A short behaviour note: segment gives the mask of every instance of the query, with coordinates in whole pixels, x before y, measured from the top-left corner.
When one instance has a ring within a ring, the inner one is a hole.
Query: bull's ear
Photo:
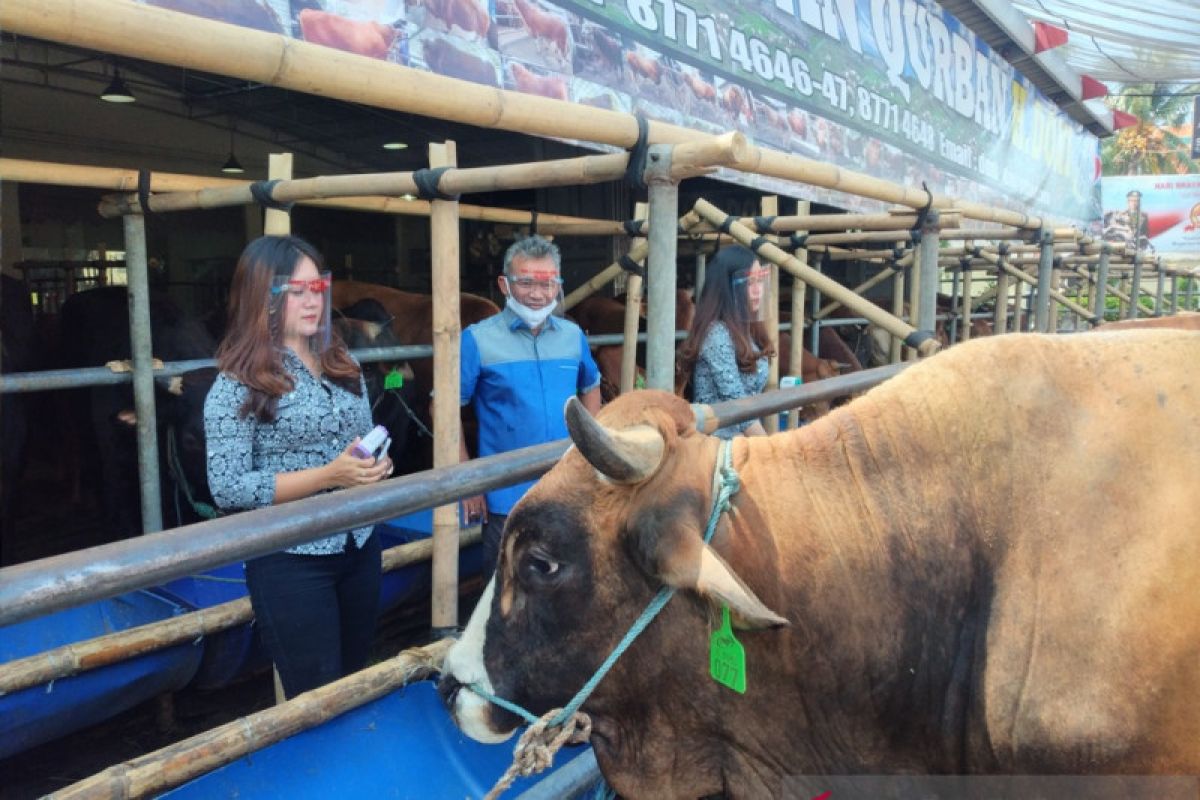
[[[675,523],[662,527],[657,534],[649,534],[654,539],[642,550],[653,565],[652,569],[663,583],[677,589],[695,591],[713,603],[728,605],[735,616],[738,627],[754,629],[789,625],[788,621],[767,607],[716,552],[700,538],[697,530],[679,522],[677,518]]]

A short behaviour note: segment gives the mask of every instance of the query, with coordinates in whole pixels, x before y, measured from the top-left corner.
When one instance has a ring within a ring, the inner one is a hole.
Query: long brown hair
[[[745,299],[741,294],[733,292],[733,280],[735,273],[748,269],[757,259],[752,250],[740,245],[732,245],[721,249],[708,264],[703,288],[688,335],[678,350],[677,386],[682,388],[688,381],[710,328],[717,321],[724,323],[732,338],[736,361],[741,372],[748,373],[756,370],[758,358],[775,355],[764,323],[750,321]]]
[[[295,386],[293,378],[283,366],[282,324],[272,325],[272,316],[283,313],[283,296],[272,296],[272,288],[277,278],[289,279],[300,259],[307,256],[323,272],[323,260],[319,252],[308,242],[293,236],[262,236],[249,243],[239,258],[232,282],[228,313],[227,332],[217,351],[217,367],[248,387],[249,394],[240,412],[242,418],[252,414],[261,422],[274,422],[278,400]],[[330,331],[329,345],[319,353],[320,369],[333,383],[357,395],[361,395],[360,369],[350,356],[344,343],[336,331]]]

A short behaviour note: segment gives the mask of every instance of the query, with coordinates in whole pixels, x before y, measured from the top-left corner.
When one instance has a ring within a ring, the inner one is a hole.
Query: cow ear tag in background
[[[710,674],[715,681],[741,694],[746,692],[746,668],[744,647],[738,642],[733,633],[729,607],[722,604],[722,622],[720,627],[712,633],[710,644]]]
[[[398,368],[394,368],[385,376],[384,383],[384,390],[398,389],[403,387],[404,381],[404,375]]]

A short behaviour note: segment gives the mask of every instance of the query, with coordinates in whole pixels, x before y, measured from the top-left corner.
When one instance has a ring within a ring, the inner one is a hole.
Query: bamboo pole
[[[432,259],[434,382],[433,412],[434,432],[434,469],[449,466],[460,462],[461,421],[459,405],[460,383],[460,269],[458,204],[456,200],[433,200],[430,219]],[[431,624],[435,636],[446,635],[458,628],[458,559],[457,554],[458,502],[436,507],[433,512],[433,547]],[[456,147],[453,141],[429,144],[429,160],[431,168],[456,167]]]
[[[768,290],[764,298],[766,317],[765,322],[770,345],[776,355],[770,358],[766,391],[772,391],[779,388],[780,365],[779,360],[779,328],[780,274],[778,264],[770,263],[769,268],[769,277]],[[779,203],[778,195],[770,195],[762,198],[760,206],[763,217],[778,217]],[[779,432],[779,414],[769,414],[763,420],[764,429],[770,434]],[[779,244],[778,239],[773,239],[775,245]]]
[[[23,183],[85,187],[121,192],[136,190],[139,172],[134,170],[43,162],[20,159],[0,158],[0,180]],[[348,198],[301,200],[298,205],[404,216],[429,217],[431,202],[390,197],[346,197]],[[151,191],[158,192],[195,191],[206,188],[248,187],[249,181],[171,173],[155,172],[151,174]],[[531,224],[532,212],[460,204],[460,219],[521,225]],[[591,220],[572,216],[538,213],[537,220],[540,229],[551,232],[559,226],[566,228],[596,226],[598,234],[623,233],[622,223],[605,220]]]
[[[562,186],[592,185],[624,178],[630,153],[612,153],[530,163],[449,169],[439,177],[438,188],[443,194],[452,195]],[[307,200],[363,196],[415,194],[421,191],[413,172],[401,172],[324,176],[291,180],[290,153],[285,177],[270,179],[281,181],[271,187],[269,193],[274,201],[285,203]],[[716,165],[726,165],[742,158],[749,144],[744,135],[733,132],[681,144],[683,162],[672,161],[671,176],[677,180],[709,173]],[[150,210],[157,213],[250,204],[256,202],[249,182],[235,186],[199,189],[154,195],[149,200]],[[141,211],[137,194],[105,198],[99,205],[99,214],[108,218]]]
[[[905,284],[908,279],[908,271],[896,271],[892,288],[892,313],[897,319],[902,319],[904,306]],[[888,359],[890,365],[900,363],[902,351],[900,338],[889,334]]]
[[[647,322],[646,363],[646,384],[648,388],[672,392],[675,382],[675,310],[677,279],[677,257],[679,205],[679,184],[672,171],[674,147],[667,145],[653,145],[649,148],[645,176],[648,192],[649,251],[646,268]]]
[[[788,369],[790,375],[802,379],[805,309],[805,298],[807,285],[803,280],[793,277],[791,298],[792,344]],[[810,201],[798,201],[798,216],[807,216],[810,208]],[[807,249],[799,248],[792,254],[802,264],[807,264]],[[798,427],[798,417],[788,416],[792,427]],[[819,319],[819,314],[813,316]]]
[[[637,336],[638,332],[642,300],[643,279],[641,275],[631,272],[628,277],[626,288],[626,302],[623,333],[625,338],[622,353],[620,384],[621,394],[634,390],[636,375]],[[647,203],[637,203],[634,215],[636,219],[645,219],[648,215],[649,209]]]
[[[284,236],[291,234],[291,220],[289,211],[269,208],[265,210],[263,226],[264,235]],[[274,181],[287,181],[293,177],[293,158],[291,153],[271,153],[268,160],[268,179]],[[286,695],[277,664],[273,664],[273,676],[275,699],[277,705],[286,701]]]
[[[66,645],[19,659],[0,665],[0,696],[133,658],[139,655],[212,635],[252,620],[253,612],[248,596],[188,612],[168,619]],[[432,539],[423,539],[389,548],[382,553],[382,572],[387,573],[406,566],[431,560]],[[460,547],[465,547],[480,541],[480,530],[473,528],[460,530]]]
[[[269,180],[285,182],[291,180],[293,173],[293,156],[289,153],[269,154],[268,171]],[[265,213],[264,220],[264,234],[269,235],[287,235],[291,233],[290,215],[288,211],[267,208]],[[150,204],[155,205],[152,198]]]
[[[426,646],[406,650],[393,658],[296,697],[279,705],[236,720],[156,751],[114,766],[48,796],[57,800],[125,800],[160,793],[329,720],[439,671],[446,653],[453,644],[452,640],[441,640]]]
[[[973,293],[973,270],[966,266],[961,270],[962,288],[962,295],[960,301],[960,305],[962,320],[960,338],[960,342],[968,342],[971,337],[973,320],[972,315]]]
[[[792,275],[806,282],[819,291],[835,298],[873,323],[885,329],[894,336],[905,339],[918,333],[914,328],[853,293],[850,289],[844,287],[794,258],[773,244],[763,242],[756,251],[759,256],[777,264]],[[718,208],[702,199],[695,203],[694,212],[718,227],[723,225],[728,216]],[[730,222],[729,233],[741,243],[749,247],[757,237],[754,231],[736,222]],[[919,341],[917,349],[922,356],[930,355],[939,349],[939,343],[932,337]]]
[[[261,84],[486,128],[631,147],[638,141],[639,127],[635,115],[546,98],[459,80],[291,38],[123,0],[7,0],[0,8],[0,28],[7,32],[154,62],[216,73]],[[909,207],[957,208],[967,218],[1025,228],[1042,228],[1041,219],[1020,213],[934,195],[798,156],[751,146],[745,158],[732,165],[739,170],[800,182]],[[703,138],[705,133],[651,120],[647,131],[650,144],[678,144]]]

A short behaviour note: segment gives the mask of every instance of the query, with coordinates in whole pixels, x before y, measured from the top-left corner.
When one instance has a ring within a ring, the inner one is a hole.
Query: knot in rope
[[[559,725],[554,721],[565,709],[555,708],[546,713],[529,727],[520,737],[514,749],[513,763],[485,796],[485,800],[493,800],[507,790],[518,777],[526,777],[540,773],[552,766],[555,755],[564,744],[580,744],[586,742],[590,736],[592,724],[589,716],[585,713],[577,711]]]

